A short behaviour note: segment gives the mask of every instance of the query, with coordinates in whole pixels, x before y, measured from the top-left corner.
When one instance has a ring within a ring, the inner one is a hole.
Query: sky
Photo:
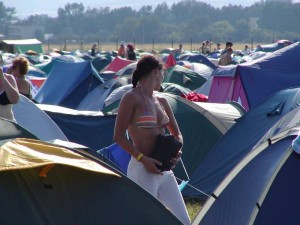
[[[0,0],[0,2],[2,1],[5,7],[14,7],[17,13],[16,16],[22,19],[26,18],[30,15],[39,14],[46,14],[52,17],[56,17],[57,15],[58,8],[64,8],[66,4],[71,3],[82,3],[85,7],[85,8],[89,7],[94,8],[104,7],[117,8],[128,6],[132,8],[137,10],[146,5],[150,5],[154,7],[162,2],[166,2],[170,6],[174,3],[180,2],[183,0],[152,0],[150,1],[140,0],[87,0],[29,0]],[[249,6],[260,0],[242,0],[244,1],[236,0],[211,0],[209,1],[205,1],[214,7],[221,7],[228,4],[237,5]]]
[[[30,15],[39,14],[46,14],[52,17],[56,17],[59,8],[64,8],[66,4],[71,3],[82,3],[85,7],[98,8],[103,7],[118,8],[128,6],[138,11],[142,6],[146,5],[150,5],[155,7],[165,1],[170,7],[174,3],[180,2],[183,0],[153,0],[149,1],[141,0],[88,0],[0,0],[4,5],[6,7],[14,7],[17,13],[16,16],[22,19],[26,18]],[[211,0],[209,1],[201,0],[208,3],[214,7],[220,7],[231,4],[234,5],[250,6],[257,2],[260,2],[260,0]],[[292,2],[300,2],[300,0],[295,0]]]

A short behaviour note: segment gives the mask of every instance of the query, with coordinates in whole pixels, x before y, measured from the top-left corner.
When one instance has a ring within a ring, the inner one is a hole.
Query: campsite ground
[[[188,213],[190,217],[191,221],[194,220],[194,219],[197,215],[201,209],[205,201],[204,200],[194,199],[187,199],[189,200],[185,200],[186,208],[187,206]]]
[[[56,45],[52,44],[48,43],[50,44],[44,44],[44,50],[47,51],[55,49],[71,51],[80,50],[78,49],[86,51],[90,50],[93,43],[80,44],[78,43],[67,43],[65,49],[64,48],[64,43],[60,45]],[[136,43],[134,48],[141,50],[148,52],[149,52],[153,49],[158,52],[164,49],[171,48],[178,48],[178,43],[174,43],[173,45],[170,43],[140,44]],[[104,51],[110,51],[115,50],[116,52],[119,46],[117,43],[99,43],[99,50]],[[240,50],[244,49],[244,44],[248,44],[249,48],[255,48],[258,44],[262,45],[266,43],[234,43],[233,49],[236,50]],[[200,47],[200,43],[183,43],[183,49],[186,50],[198,51]],[[214,43],[211,47],[212,51],[216,46]],[[225,47],[225,43],[221,43],[221,48]]]

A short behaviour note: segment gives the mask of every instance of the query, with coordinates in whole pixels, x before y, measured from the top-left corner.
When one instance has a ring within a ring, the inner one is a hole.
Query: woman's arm
[[[161,103],[164,107],[167,114],[169,118],[169,123],[167,126],[167,128],[172,135],[179,141],[183,144],[183,137],[180,130],[173,112],[171,108],[166,99],[162,98],[160,98],[160,101]],[[177,156],[171,159],[170,162],[174,165],[172,169],[175,167],[175,166],[180,160],[182,154],[182,150],[180,150],[177,155]]]
[[[180,130],[173,112],[169,104],[165,98],[160,98],[160,101],[164,108],[169,118],[169,124],[167,126],[168,131],[169,129],[170,134],[172,134],[176,139],[182,143],[183,143],[183,138]]]
[[[133,93],[129,92],[122,97],[119,107],[114,129],[114,133],[113,140],[131,155],[136,158],[140,153],[132,144],[127,138],[126,135],[126,130],[127,130],[134,112],[136,105],[136,100]]]
[[[16,104],[18,102],[19,98],[19,93],[16,82],[13,76],[8,74],[4,74],[2,68],[0,68],[0,82],[2,85],[2,87],[6,93],[6,94],[8,98],[12,104]]]

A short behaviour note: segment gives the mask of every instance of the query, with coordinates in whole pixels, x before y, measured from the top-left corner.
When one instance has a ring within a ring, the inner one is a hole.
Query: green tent
[[[193,91],[194,90],[202,86],[202,85],[208,80],[196,72],[192,70],[185,67],[179,65],[175,65],[174,67],[169,68],[167,73],[164,77],[164,78],[163,82],[172,83],[174,83],[180,85]]]
[[[182,159],[188,175],[192,174],[210,150],[216,143],[231,127],[235,123],[236,119],[240,118],[245,112],[244,108],[238,104],[233,102],[231,103],[217,103],[197,102],[193,102],[179,96],[167,93],[157,92],[154,94],[165,97],[172,109],[183,136],[184,142]],[[117,113],[119,103],[119,99],[116,102],[109,105],[101,111],[106,114],[112,114]],[[188,178],[182,165],[178,164],[174,170],[176,177],[186,180]]]
[[[92,156],[82,149],[76,150],[32,139],[17,138],[0,142],[1,157],[0,161],[1,199],[0,203],[1,215],[1,224],[20,224],[24,225],[41,224],[71,225],[78,224],[92,225],[111,224],[126,225],[131,224],[156,225],[177,225],[182,224],[175,216],[154,197],[135,183],[106,164],[98,158]]]
[[[23,54],[30,50],[35,52],[39,54],[43,54],[44,52],[42,43],[39,40],[35,39],[21,39],[19,40],[2,40],[0,43],[0,50],[3,50],[4,52]]]
[[[221,104],[217,103],[197,102],[193,102],[179,96],[165,93],[160,93],[169,103],[172,109],[183,136],[184,140],[184,146],[182,150],[183,151],[182,160],[188,175],[192,174],[206,155],[214,145],[231,127],[235,122],[239,118],[246,112],[239,104],[233,103]],[[182,165],[178,164],[174,170],[175,175],[181,179],[188,179]]]

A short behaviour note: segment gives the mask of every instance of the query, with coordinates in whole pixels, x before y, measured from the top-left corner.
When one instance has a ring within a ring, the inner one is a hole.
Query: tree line
[[[157,43],[164,43],[173,41],[186,43],[191,41],[199,43],[205,40],[211,40],[215,42],[223,42],[229,40],[236,42],[248,42],[254,39],[255,42],[272,42],[273,40],[286,39],[293,41],[300,38],[300,28],[299,24],[300,18],[300,3],[270,1],[266,2],[262,1],[246,7],[239,5],[228,5],[220,8],[214,7],[207,3],[201,1],[191,0],[183,0],[170,6],[165,2],[159,4],[155,7],[148,5],[143,6],[138,10],[128,7],[113,8],[107,7],[94,8],[86,7],[81,3],[68,3],[63,8],[59,8],[57,12],[58,17],[51,17],[45,14],[32,15],[24,19],[16,17],[16,11],[14,7],[6,7],[0,0],[0,33],[4,34],[6,37],[10,37],[9,31],[10,26],[15,25],[37,25],[44,28],[35,33],[35,37],[44,42],[44,34],[52,34],[51,41],[54,42],[60,40],[80,40],[84,39],[87,42],[94,42],[97,40],[103,42],[114,42],[117,40],[133,41],[141,43],[150,43],[154,41]]]

